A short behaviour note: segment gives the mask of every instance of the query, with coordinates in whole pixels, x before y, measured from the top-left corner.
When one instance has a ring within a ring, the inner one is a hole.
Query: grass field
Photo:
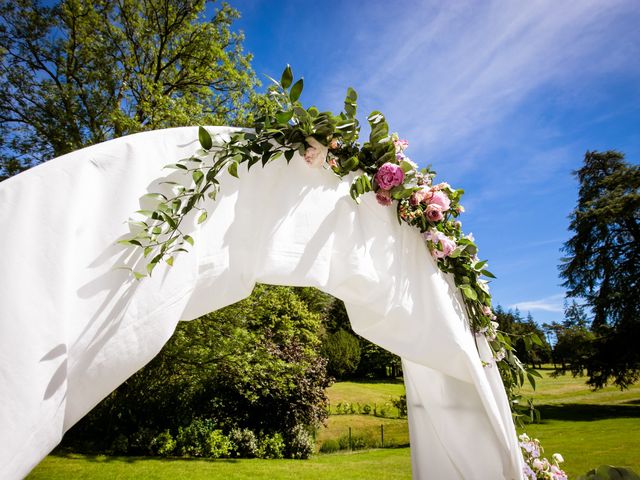
[[[309,460],[260,460],[256,459],[234,460],[172,460],[152,458],[89,456],[74,455],[68,456],[49,456],[26,478],[30,480],[68,480],[72,479],[115,480],[134,479],[138,480],[157,479],[185,480],[216,479],[233,479],[270,480],[275,479],[316,480],[369,480],[374,479],[407,480],[411,478],[410,454],[409,448],[402,448],[324,455],[318,455]]]
[[[552,378],[549,371],[544,370],[534,395],[543,417],[543,423],[528,425],[525,430],[528,434],[541,440],[548,456],[555,452],[562,453],[566,461],[563,466],[572,479],[592,468],[604,464],[630,467],[640,473],[640,384],[623,392],[611,387],[593,393],[584,383],[584,379],[567,376]],[[410,479],[410,452],[408,448],[389,449],[318,455],[307,461],[280,460],[198,460],[112,457],[71,455],[49,456],[26,478],[35,479],[70,480],[80,478],[103,479],[250,479]],[[328,438],[337,439],[349,432],[370,431],[373,436],[378,434],[380,425],[384,425],[385,439],[400,446],[408,441],[408,426],[405,419],[381,418],[370,415],[331,415],[327,427],[320,430],[317,437],[318,445]],[[328,392],[332,407],[341,402],[383,404],[404,393],[402,382],[389,383],[340,382],[331,387]]]

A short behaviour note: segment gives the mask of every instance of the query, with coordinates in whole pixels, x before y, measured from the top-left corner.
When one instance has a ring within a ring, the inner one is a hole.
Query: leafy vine
[[[526,378],[535,388],[536,371],[525,366],[516,356],[511,339],[498,329],[492,309],[487,278],[496,278],[487,268],[487,262],[478,258],[478,250],[472,236],[464,234],[458,217],[465,210],[459,202],[464,192],[445,183],[434,184],[435,172],[429,168],[420,169],[405,153],[409,143],[390,132],[384,115],[376,110],[367,117],[371,131],[367,142],[358,144],[360,125],[356,116],[357,94],[351,87],[347,90],[343,113],[320,112],[316,107],[304,108],[299,100],[303,87],[303,79],[294,80],[291,68],[287,65],[279,81],[275,80],[269,92],[277,108],[276,113],[263,115],[255,123],[253,131],[238,131],[225,138],[213,136],[203,127],[199,128],[200,149],[192,156],[165,167],[180,171],[189,178],[188,182],[164,181],[171,193],[151,193],[144,196],[155,204],[155,208],[136,212],[143,220],[129,220],[134,234],[120,243],[142,248],[147,272],[132,271],[138,280],[150,274],[161,261],[173,266],[175,255],[194,245],[194,239],[183,231],[182,225],[205,222],[208,213],[201,205],[205,197],[215,200],[220,188],[218,176],[224,169],[237,178],[240,164],[247,164],[248,170],[258,162],[263,166],[282,157],[289,163],[298,152],[310,166],[330,168],[341,179],[354,171],[349,194],[358,203],[360,195],[373,191],[379,203],[386,207],[395,206],[398,220],[416,227],[421,233],[439,268],[451,276],[461,293],[473,333],[486,337],[503,379],[515,419],[520,420],[525,414],[533,418],[536,413],[530,398],[525,402],[518,392]],[[540,339],[534,335],[527,338],[527,342],[541,344]],[[491,368],[494,361],[484,365]]]

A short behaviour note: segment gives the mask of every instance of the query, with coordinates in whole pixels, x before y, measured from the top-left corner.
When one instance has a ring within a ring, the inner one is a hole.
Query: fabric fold
[[[63,433],[127,378],[153,358],[170,337],[178,321],[192,319],[247,297],[257,282],[285,285],[314,286],[345,301],[354,331],[403,357],[408,402],[414,478],[521,479],[521,460],[504,390],[495,370],[483,369],[465,316],[445,276],[439,271],[417,231],[398,223],[393,209],[378,205],[373,195],[364,195],[359,206],[349,196],[349,182],[324,169],[311,169],[297,154],[288,165],[284,160],[239,171],[239,180],[223,173],[217,201],[207,201],[208,221],[190,228],[196,245],[176,258],[173,267],[158,266],[151,277],[138,282],[117,267],[138,262],[140,254],[115,242],[128,232],[125,222],[141,205],[140,197],[158,187],[158,178],[168,175],[162,166],[191,155],[198,148],[196,127],[187,127],[136,134],[73,152],[0,183],[0,224],[7,234],[1,237],[0,287],[0,478],[23,478],[60,440]],[[212,126],[210,131],[223,135],[232,129]]]

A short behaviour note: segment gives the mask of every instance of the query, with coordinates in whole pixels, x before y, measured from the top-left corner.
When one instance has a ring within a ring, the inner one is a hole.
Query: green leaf
[[[148,275],[139,272],[133,271],[134,276],[136,280],[139,280],[147,276]]]
[[[200,126],[199,129],[198,135],[200,144],[205,150],[209,150],[213,145],[213,142],[211,136],[207,130],[204,127]]]
[[[237,171],[238,167],[238,163],[234,161],[235,162],[231,162],[228,167],[228,172],[233,176],[239,179]]]
[[[198,218],[197,223],[200,224],[202,223],[206,220],[207,216],[207,212],[206,211],[202,211],[202,212]]]
[[[473,289],[468,285],[461,285],[459,289],[463,292],[464,296],[472,300],[477,300],[477,294],[474,289]]]
[[[481,274],[487,277],[492,278],[496,278],[496,276],[492,273],[489,271],[485,269],[484,268],[481,272]]]
[[[302,78],[296,82],[291,88],[289,96],[292,102],[296,102],[299,98],[303,89],[303,85],[304,83]]]
[[[280,83],[283,88],[286,89],[291,85],[293,78],[293,74],[290,65],[287,65],[283,72],[282,73]]]
[[[285,124],[290,121],[293,116],[294,112],[292,110],[288,111],[280,112],[276,113],[276,119],[278,123]]]
[[[358,97],[356,92],[352,87],[348,87],[347,92],[347,98],[353,102],[355,102],[356,101]]]
[[[169,257],[166,261],[167,264],[171,266],[173,266],[174,261],[174,257]]]
[[[194,245],[194,240],[191,236],[187,235],[184,235],[183,239],[192,246]]]
[[[204,177],[204,173],[200,170],[195,170],[194,172],[193,170],[192,176],[194,181],[198,186]]]

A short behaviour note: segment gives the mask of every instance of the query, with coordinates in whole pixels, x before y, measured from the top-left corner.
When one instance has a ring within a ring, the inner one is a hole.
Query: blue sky
[[[243,18],[234,25],[246,34],[245,49],[254,54],[253,67],[257,73],[277,77],[288,62],[305,81],[302,102],[338,112],[348,85],[359,92],[360,119],[375,108],[386,114],[391,129],[410,141],[409,156],[422,166],[433,165],[440,179],[465,190],[463,224],[466,232],[472,232],[497,279],[492,282],[493,302],[531,312],[538,322],[561,320],[564,293],[557,271],[562,243],[570,237],[567,218],[577,201],[577,183],[570,173],[580,166],[586,150],[620,149],[635,164],[640,157],[640,4],[636,1],[395,1],[288,1],[232,0],[231,4],[241,12]]]

